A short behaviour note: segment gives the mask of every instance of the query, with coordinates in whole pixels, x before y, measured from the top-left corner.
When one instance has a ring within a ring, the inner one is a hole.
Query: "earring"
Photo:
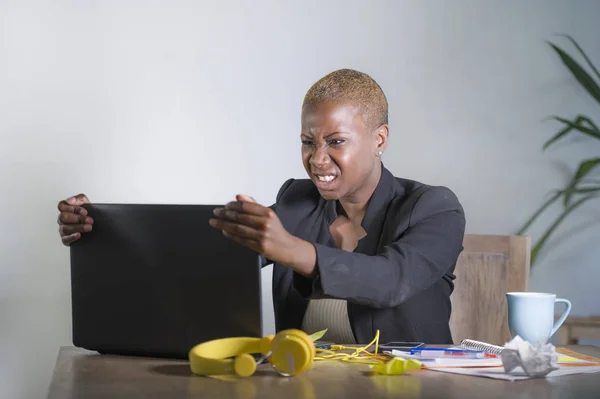
[[[383,152],[382,151],[378,151],[378,156],[381,156]]]

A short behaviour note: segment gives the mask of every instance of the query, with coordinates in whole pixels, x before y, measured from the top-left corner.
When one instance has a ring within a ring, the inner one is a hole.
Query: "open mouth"
[[[319,189],[324,190],[332,190],[337,184],[337,178],[338,176],[334,174],[320,174],[312,173],[315,178],[315,184]]]
[[[337,176],[333,175],[315,175],[320,182],[330,182],[336,179]]]

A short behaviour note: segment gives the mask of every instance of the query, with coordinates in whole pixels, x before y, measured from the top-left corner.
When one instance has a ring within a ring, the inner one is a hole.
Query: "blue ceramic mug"
[[[508,323],[510,332],[513,338],[518,336],[532,344],[540,342],[546,344],[562,324],[571,311],[571,304],[569,300],[561,298],[556,298],[556,294],[545,293],[523,292],[510,292],[506,294],[508,309]],[[554,323],[555,303],[564,303],[566,307],[561,316]]]

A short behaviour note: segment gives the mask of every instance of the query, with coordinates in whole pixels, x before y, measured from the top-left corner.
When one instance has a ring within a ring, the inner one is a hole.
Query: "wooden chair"
[[[600,340],[600,316],[589,316],[585,317],[579,316],[568,316],[557,332],[557,345],[568,345],[579,344],[581,340]],[[560,316],[556,315],[555,320]]]
[[[508,327],[506,298],[505,293],[513,291],[527,291],[530,268],[530,252],[531,246],[529,237],[521,236],[478,235],[464,235],[464,249],[459,258],[456,267],[455,291],[452,296],[452,314],[450,324],[454,342],[457,346],[463,338],[472,339],[494,344],[502,345],[511,339]]]

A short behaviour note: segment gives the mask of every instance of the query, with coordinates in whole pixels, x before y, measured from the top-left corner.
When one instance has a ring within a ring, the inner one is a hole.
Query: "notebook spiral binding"
[[[503,350],[504,348],[501,346],[491,344],[479,341],[468,339],[463,339],[461,342],[461,347],[466,349],[481,350],[490,353],[499,355]]]

